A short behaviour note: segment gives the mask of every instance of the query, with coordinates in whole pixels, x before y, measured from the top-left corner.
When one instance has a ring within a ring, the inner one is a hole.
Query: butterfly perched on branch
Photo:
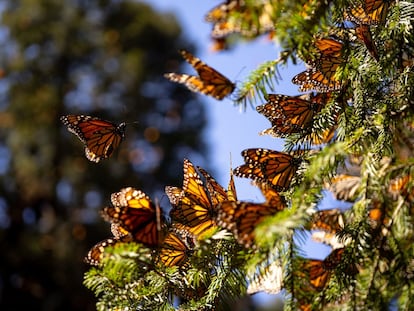
[[[249,178],[257,182],[266,183],[277,191],[284,191],[288,189],[293,178],[302,160],[302,159],[283,152],[259,148],[245,149],[241,153],[246,163],[234,169],[234,173],[236,176]]]
[[[124,232],[128,233],[133,241],[141,243],[149,247],[157,247],[163,239],[165,227],[166,227],[161,208],[153,203],[149,197],[144,192],[130,187],[122,189],[118,192],[112,194],[111,197],[112,206],[105,207],[102,212],[103,217],[108,221],[119,226],[118,231]]]
[[[174,82],[184,84],[189,90],[211,96],[218,100],[222,100],[225,97],[233,93],[236,85],[223,75],[194,56],[189,52],[185,50],[181,50],[180,52],[183,57],[197,72],[199,76],[194,76],[185,74],[169,73],[163,74],[166,78]]]
[[[384,23],[386,19],[390,5],[395,1],[392,0],[365,0],[350,8],[347,12],[345,18],[357,24],[362,25],[374,25]]]
[[[169,267],[176,266],[180,266],[184,265],[192,254],[196,245],[196,237],[192,234],[186,230],[185,226],[182,226],[173,224],[171,228],[160,246],[158,253],[158,261]]]
[[[298,74],[292,78],[292,83],[300,85],[300,90],[303,91],[314,90],[321,93],[324,93],[341,89],[342,84],[336,75],[338,67],[344,63],[343,54],[343,43],[333,38],[317,38],[313,43],[317,51],[317,58],[314,60],[307,61],[309,68],[305,71]]]
[[[286,206],[281,201],[276,205],[272,205],[265,203],[258,203],[238,201],[225,201],[218,205],[217,221],[218,225],[232,232],[239,244],[240,244],[248,248],[254,247],[255,243],[255,230],[258,224],[259,224],[263,221],[265,217],[273,215],[279,211],[283,210]]]
[[[85,154],[88,160],[96,163],[111,156],[115,149],[118,147],[125,136],[125,130],[126,124],[124,123],[117,125],[113,123],[96,117],[81,115],[67,115],[61,117],[60,120],[67,126],[68,130],[78,136],[78,138],[85,144]]]
[[[215,221],[216,207],[212,202],[208,193],[208,190],[201,179],[194,166],[188,159],[184,159],[184,175],[183,186],[182,188],[169,186],[166,187],[165,191],[173,207],[170,212],[170,216],[173,222],[177,222],[188,227],[188,231],[193,234],[199,236],[206,232],[215,228]]]
[[[225,38],[232,34],[237,34],[250,39],[254,38],[262,34],[274,31],[275,27],[274,18],[275,20],[275,15],[274,6],[270,3],[256,3],[252,2],[248,4],[244,1],[238,0],[228,0],[214,7],[205,15],[205,21],[212,23],[211,38]]]
[[[293,96],[274,94],[268,94],[266,97],[267,103],[256,107],[256,110],[267,118],[271,122],[272,126],[271,128],[262,132],[274,136],[281,137],[285,137],[290,134],[295,133],[303,133],[311,129],[313,121],[315,115],[320,112],[330,98],[330,93],[321,93],[314,95],[307,95]]]

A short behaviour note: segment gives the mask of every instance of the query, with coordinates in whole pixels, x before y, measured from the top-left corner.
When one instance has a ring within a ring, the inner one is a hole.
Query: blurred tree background
[[[170,15],[160,15],[144,4],[135,1],[87,0],[70,1],[48,0],[9,0],[1,2],[0,49],[0,66],[3,77],[0,82],[0,239],[2,247],[0,283],[0,310],[14,310],[25,307],[34,310],[95,310],[95,297],[82,285],[83,273],[87,267],[82,261],[89,248],[102,239],[110,236],[109,225],[101,220],[98,210],[109,202],[110,194],[125,186],[137,187],[166,205],[168,201],[163,196],[164,185],[180,184],[182,172],[182,159],[186,157],[197,158],[197,164],[208,167],[205,161],[206,147],[200,136],[206,120],[202,104],[194,99],[194,95],[178,85],[169,82],[162,77],[163,72],[176,71],[183,61],[176,49],[192,48],[182,35],[177,21]],[[66,114],[83,114],[97,116],[116,123],[127,122],[126,139],[112,157],[97,164],[87,161],[82,143],[61,124],[59,117]]]

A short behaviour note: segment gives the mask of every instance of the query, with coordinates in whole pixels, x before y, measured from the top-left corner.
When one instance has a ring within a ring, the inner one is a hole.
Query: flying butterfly
[[[223,3],[221,3],[209,10],[205,16],[205,21],[212,23],[216,23],[220,21],[226,20],[230,11],[239,10],[241,3],[242,5],[242,1],[238,0],[228,0]]]
[[[364,0],[362,3],[355,6],[350,9],[346,14],[345,18],[357,24],[361,25],[374,25],[384,23],[386,19],[390,5],[395,1],[391,0]]]
[[[254,6],[251,5],[247,6],[244,1],[232,0],[217,6],[210,10],[206,16],[206,21],[213,23],[213,28],[211,34],[212,38],[224,38],[232,34],[237,33],[244,37],[251,39],[265,33],[271,32],[275,29],[274,24],[275,15],[273,6],[271,4],[267,3]]]
[[[168,196],[173,206],[170,212],[170,216],[173,221],[183,224],[189,228],[190,233],[199,236],[204,233],[215,228],[215,220],[216,208],[212,203],[208,194],[208,191],[201,179],[194,166],[188,159],[184,159],[184,176],[183,187],[180,193],[180,188],[174,187],[167,187],[166,190]]]
[[[250,178],[257,182],[261,182],[266,183],[272,187],[277,191],[283,191],[287,190],[302,160],[301,159],[282,152],[267,149],[257,148],[243,150],[241,154],[244,158],[245,164],[238,167],[233,171],[236,176]]]
[[[169,73],[163,75],[171,81],[183,84],[189,89],[194,92],[197,92],[214,97],[215,99],[220,100],[234,92],[235,84],[223,75],[194,56],[190,52],[183,50],[179,51],[183,57],[197,72],[199,76],[193,76],[185,74]]]
[[[167,234],[159,250],[158,260],[168,267],[177,266],[183,266],[191,255],[196,244],[196,240],[195,236],[181,227],[172,225],[174,226],[171,229]]]
[[[224,201],[219,205],[217,219],[218,225],[232,232],[237,239],[238,243],[248,248],[254,247],[255,239],[255,230],[258,224],[262,222],[265,217],[273,215],[284,208],[285,206],[281,204],[280,206],[270,205],[263,203],[257,203],[236,201]]]
[[[115,149],[118,147],[125,136],[125,130],[126,124],[124,123],[117,125],[113,123],[94,117],[82,115],[67,115],[61,117],[60,120],[67,126],[68,130],[78,136],[78,138],[85,144],[85,154],[87,159],[96,163],[111,156]]]
[[[131,236],[132,240],[143,244],[150,247],[154,247],[159,245],[163,238],[163,232],[165,225],[161,209],[151,201],[151,199],[143,192],[128,186],[111,195],[111,201],[113,206],[105,207],[102,212],[104,219],[119,226],[121,233],[126,232]]]

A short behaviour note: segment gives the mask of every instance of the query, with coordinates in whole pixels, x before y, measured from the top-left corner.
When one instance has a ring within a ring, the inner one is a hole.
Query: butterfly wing
[[[202,174],[206,182],[206,186],[213,205],[216,205],[223,201],[228,199],[227,195],[227,191],[211,176],[207,171],[200,167],[197,167],[198,171]]]
[[[61,117],[61,121],[67,126],[68,130],[78,136],[78,138],[85,144],[85,154],[88,159],[93,162],[98,162],[102,159],[110,157],[115,149],[116,149],[124,138],[126,124],[122,123],[118,126],[110,122],[95,117],[80,115],[68,115]]]
[[[393,1],[391,0],[365,0],[361,5],[355,6],[348,11],[346,18],[357,24],[368,25],[374,25],[384,23],[386,19],[388,13],[389,7]]]
[[[258,182],[263,182],[268,184],[273,187],[277,191],[283,191],[287,190],[294,175],[301,161],[299,158],[296,158],[286,153],[270,150],[268,149],[254,148],[242,151],[242,156],[244,157],[246,164],[239,166],[234,171],[235,176],[250,178]]]
[[[131,234],[134,240],[151,247],[159,245],[161,239],[163,223],[162,222],[161,210],[158,206],[154,205],[150,198],[144,193],[131,187],[121,189],[119,192],[111,194],[111,199],[113,206],[104,208],[102,212],[104,218],[113,223],[117,224],[125,231]]]
[[[187,51],[181,50],[180,52],[185,60],[197,71],[199,77],[182,74],[170,73],[163,75],[169,80],[186,85],[191,91],[200,93],[211,96],[219,100],[221,100],[232,93],[235,88],[235,84],[233,83],[223,75]]]
[[[194,238],[191,234],[183,230],[176,230],[172,229],[166,236],[159,251],[159,256],[158,254],[159,261],[163,263],[167,267],[177,266],[181,266],[185,264],[192,253],[195,245]]]
[[[255,236],[254,231],[259,223],[261,223],[265,217],[273,215],[278,211],[278,207],[257,203],[234,201],[224,201],[219,206],[217,220],[220,226],[227,229],[233,233],[239,243],[243,245],[247,248],[254,246]]]
[[[173,220],[189,227],[189,231],[193,234],[200,235],[210,229],[215,228],[215,208],[210,200],[205,187],[193,164],[188,159],[184,159],[184,178],[182,191],[182,197],[172,200],[177,202],[170,211],[170,215]]]

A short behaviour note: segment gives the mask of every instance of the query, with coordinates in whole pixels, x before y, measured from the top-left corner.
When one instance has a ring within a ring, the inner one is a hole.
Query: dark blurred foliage
[[[179,70],[182,60],[177,51],[180,47],[193,50],[182,36],[179,25],[173,16],[157,14],[147,5],[134,1],[114,1],[83,0],[73,1],[47,0],[11,0],[1,2],[0,65],[3,77],[0,82],[0,238],[2,249],[0,268],[0,310],[28,309],[33,310],[95,310],[94,296],[82,286],[83,272],[88,268],[82,260],[90,247],[100,240],[110,236],[109,226],[99,217],[99,210],[109,202],[110,194],[125,186],[133,186],[143,190],[164,207],[168,201],[163,194],[164,185],[181,185],[183,157],[189,157],[198,165],[205,166],[205,145],[200,136],[206,122],[203,106],[185,89],[164,79],[162,73]],[[96,164],[85,159],[82,143],[61,124],[59,117],[65,114],[84,114],[96,116],[118,123],[128,122],[125,140],[111,158]]]

